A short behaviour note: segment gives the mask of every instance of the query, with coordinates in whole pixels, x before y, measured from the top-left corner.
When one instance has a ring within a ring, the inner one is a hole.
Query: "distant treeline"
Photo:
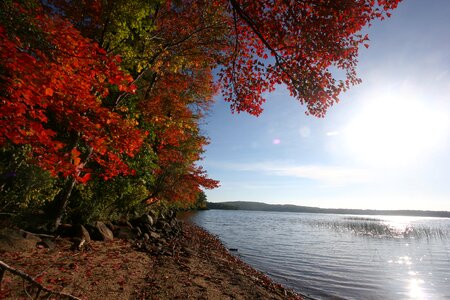
[[[438,217],[450,218],[450,211],[431,211],[409,210],[377,210],[369,209],[365,210],[361,209],[333,209],[313,207],[292,205],[277,205],[258,202],[234,201],[232,202],[223,202],[217,203],[207,202],[207,208],[210,209],[239,210],[268,211],[290,212],[307,213],[316,213],[339,214],[371,215],[384,215],[407,216]]]

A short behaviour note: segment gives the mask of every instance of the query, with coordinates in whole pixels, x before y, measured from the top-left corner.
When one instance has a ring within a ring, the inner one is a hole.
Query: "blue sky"
[[[221,187],[207,192],[208,200],[213,202],[230,201],[257,201],[269,203],[292,204],[323,207],[390,209],[411,209],[450,210],[450,0],[405,0],[393,14],[391,18],[374,24],[368,31],[370,39],[370,49],[360,48],[358,73],[364,82],[341,95],[341,102],[330,109],[325,118],[321,119],[305,115],[305,108],[289,95],[283,87],[268,95],[263,114],[258,118],[243,114],[231,114],[228,104],[218,97],[202,130],[211,138],[203,163],[211,178],[221,180]]]

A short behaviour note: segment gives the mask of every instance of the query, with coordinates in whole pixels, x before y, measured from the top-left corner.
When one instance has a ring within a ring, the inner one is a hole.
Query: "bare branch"
[[[53,290],[48,289],[38,282],[32,277],[26,273],[20,270],[14,268],[8,265],[4,262],[0,260],[0,275],[2,275],[0,278],[1,280],[5,271],[8,271],[13,274],[20,277],[25,280],[29,282],[33,285],[37,287],[39,292],[38,293],[41,291],[48,292],[46,293],[56,295],[58,296],[73,300],[81,300],[81,298],[62,292],[58,292]]]

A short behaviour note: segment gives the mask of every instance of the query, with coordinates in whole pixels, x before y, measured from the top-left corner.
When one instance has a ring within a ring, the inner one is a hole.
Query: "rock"
[[[153,217],[148,214],[144,214],[141,218],[142,222],[146,223],[152,226],[154,224],[154,220]]]
[[[156,211],[150,210],[147,214],[152,217],[153,221],[153,225],[155,225],[158,221],[158,215]]]
[[[74,227],[74,235],[72,236],[77,237],[82,239],[84,238],[87,244],[91,242],[91,237],[88,231],[83,225],[79,224],[76,225],[72,227]]]
[[[37,245],[40,245],[50,250],[54,250],[56,248],[56,244],[51,240],[47,238],[43,238],[40,242],[37,243]]]
[[[76,232],[75,227],[70,224],[63,224],[59,225],[56,231],[57,234],[64,237],[71,237],[75,236]]]
[[[122,226],[120,227],[116,227],[116,229],[114,232],[114,233],[116,237],[121,239],[130,240],[134,239],[136,234],[135,234],[131,228]]]
[[[102,240],[106,241],[110,241],[114,239],[113,233],[103,222],[97,221],[94,225],[99,231],[102,236]]]
[[[156,245],[158,246],[153,247],[153,249],[152,249],[155,254],[159,254],[161,253],[163,249],[161,245]]]
[[[22,251],[34,249],[38,243],[42,240],[40,238],[30,233],[21,230],[9,228],[2,228],[0,231],[0,251]]]
[[[113,233],[103,222],[97,221],[93,224],[95,225],[86,224],[85,226],[88,231],[90,235],[91,239],[99,241],[108,241],[113,240]]]
[[[112,223],[115,225],[120,226],[128,226],[127,224],[128,220],[124,218],[121,218],[121,219],[113,221]]]
[[[145,224],[144,228],[144,232],[149,233],[153,231],[153,227],[148,224]]]
[[[171,231],[171,227],[169,223],[165,222],[162,222],[162,228],[165,232],[169,232]]]
[[[152,232],[149,232],[150,237],[152,237],[154,239],[160,239],[161,237],[161,235],[155,232],[151,231]]]
[[[141,218],[132,218],[134,219],[130,219],[130,220],[126,222],[131,225],[132,229],[133,228],[137,226],[141,226],[142,221]]]
[[[101,240],[101,236],[100,234],[94,225],[90,224],[87,224],[83,225],[87,230],[90,236],[91,240]]]
[[[160,218],[156,224],[155,223],[155,228],[158,229],[162,229],[163,227],[163,225],[162,225],[164,221],[161,219]]]
[[[105,221],[105,225],[113,232],[114,232],[116,228],[115,227],[111,221],[107,221],[106,223]]]
[[[142,236],[142,229],[141,231],[140,227],[135,227],[136,232],[138,237]]]

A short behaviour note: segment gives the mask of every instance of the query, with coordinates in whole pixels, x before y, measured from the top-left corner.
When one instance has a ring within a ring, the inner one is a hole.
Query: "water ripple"
[[[258,269],[266,273],[277,281],[301,292],[322,299],[450,299],[450,223],[449,219],[374,216],[366,217],[356,216],[290,213],[211,210],[199,213],[192,218],[198,224],[219,237],[228,248],[238,248],[237,255]]]

